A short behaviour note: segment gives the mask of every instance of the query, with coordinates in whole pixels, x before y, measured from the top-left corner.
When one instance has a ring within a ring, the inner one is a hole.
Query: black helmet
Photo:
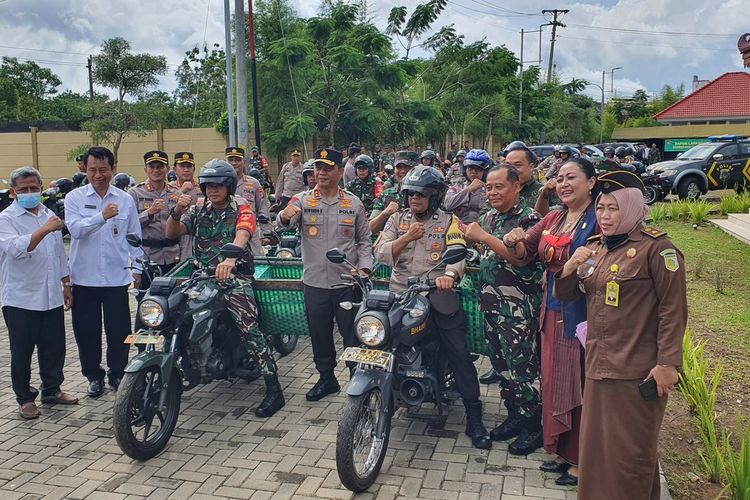
[[[439,208],[443,201],[447,190],[447,186],[443,176],[437,168],[422,165],[418,165],[411,170],[401,181],[401,187],[402,205],[408,208],[408,202],[407,193],[410,191],[415,191],[423,194],[429,198],[429,202],[428,213],[432,213]]]
[[[125,190],[129,187],[130,183],[130,176],[126,173],[122,172],[115,175],[113,180],[113,184],[118,188]]]
[[[210,183],[223,185],[227,186],[229,195],[234,195],[237,185],[237,175],[234,169],[226,160],[220,159],[212,159],[201,168],[198,179],[201,191],[206,197],[206,185]]]
[[[57,180],[56,179],[55,183],[58,189],[58,193],[63,195],[69,192],[74,189],[73,182],[70,178],[61,178]]]
[[[263,175],[259,169],[254,167],[252,167],[247,171],[247,175],[254,178],[260,182],[261,183],[263,183]]]
[[[606,158],[608,154],[612,156],[608,156],[610,157],[614,157],[615,153],[615,149],[613,147],[609,146],[608,146],[603,149],[603,153]]]
[[[618,158],[622,159],[633,154],[633,151],[631,147],[627,146],[620,146],[615,149],[615,154]]]
[[[375,167],[373,159],[370,156],[362,154],[357,157],[354,163],[355,169],[362,168],[367,168],[369,175],[374,175]]]
[[[81,172],[77,172],[72,176],[73,188],[76,188],[80,186],[81,186],[84,181],[87,177],[85,173]]]
[[[308,160],[304,165],[302,171],[302,176],[304,185],[309,188],[310,184],[308,179],[310,175],[314,175],[314,160]]]
[[[464,149],[457,151],[457,152],[454,158],[461,156],[465,157],[467,153]]]
[[[430,160],[431,162],[430,166],[434,166],[434,165],[436,158],[436,154],[434,150],[430,149],[425,149],[421,154],[419,158],[420,161],[426,158]]]
[[[562,154],[568,154],[569,158],[573,158],[575,154],[575,150],[572,146],[568,145],[562,145],[560,146],[559,147],[559,153]]]
[[[526,144],[523,141],[517,140],[508,144],[501,153],[504,158],[509,152],[520,149],[527,150],[528,148]]]
[[[177,180],[177,176],[175,171],[174,170],[170,170],[167,175],[167,178],[168,182],[173,182]]]
[[[410,167],[416,166],[419,162],[418,158],[419,156],[415,151],[401,150],[395,153],[394,159],[393,166],[396,167],[400,164],[404,164]]]
[[[383,168],[384,172],[388,174],[388,175],[392,175],[394,172],[394,168],[392,164],[386,164]]]

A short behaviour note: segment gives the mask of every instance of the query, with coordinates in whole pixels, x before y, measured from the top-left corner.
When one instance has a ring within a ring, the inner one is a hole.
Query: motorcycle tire
[[[348,396],[340,417],[337,431],[336,450],[336,464],[339,477],[345,487],[354,492],[361,492],[366,490],[373,484],[380,472],[387,450],[391,427],[391,410],[385,416],[380,407],[383,403],[381,392],[379,388],[374,388],[359,396]],[[379,418],[386,418],[384,438],[380,439],[374,437]]]
[[[653,204],[659,200],[659,193],[657,189],[652,186],[645,186],[644,199],[645,204],[649,205]]]
[[[298,336],[294,335],[275,335],[273,340],[274,348],[280,355],[281,358],[293,352],[297,344],[298,340]]]
[[[152,366],[136,373],[125,373],[117,392],[113,412],[113,424],[115,437],[119,447],[126,455],[136,460],[144,461],[154,457],[164,450],[176,426],[181,402],[181,387],[179,374],[175,370],[172,375],[172,382],[166,390],[168,391],[165,402],[167,408],[163,411],[157,411],[162,389],[161,373],[157,367]],[[151,428],[155,424],[159,425],[155,431]]]

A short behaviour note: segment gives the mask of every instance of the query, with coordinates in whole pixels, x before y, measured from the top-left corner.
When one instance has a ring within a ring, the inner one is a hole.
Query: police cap
[[[239,158],[244,158],[245,152],[243,148],[239,147],[228,147],[230,148],[226,148],[225,153],[226,158],[234,157]]]
[[[175,154],[174,159],[175,164],[180,163],[189,163],[195,166],[194,158],[194,154],[190,152],[179,152]]]
[[[624,188],[636,188],[643,192],[645,192],[644,184],[637,174],[624,170],[612,170],[599,175],[598,180],[601,192],[606,194]]]
[[[315,151],[314,160],[315,163],[323,163],[328,165],[337,166],[341,166],[343,158],[342,153],[335,149],[331,148],[322,148]]]
[[[168,156],[165,152],[157,150],[147,152],[144,156],[144,164],[148,164],[152,162],[160,162],[166,165],[170,164],[169,163]]]

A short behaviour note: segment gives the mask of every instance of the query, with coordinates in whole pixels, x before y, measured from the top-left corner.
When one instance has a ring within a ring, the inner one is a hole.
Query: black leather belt
[[[159,248],[170,247],[178,244],[180,240],[176,239],[163,239],[159,240],[149,239],[142,239],[142,246],[152,248]]]

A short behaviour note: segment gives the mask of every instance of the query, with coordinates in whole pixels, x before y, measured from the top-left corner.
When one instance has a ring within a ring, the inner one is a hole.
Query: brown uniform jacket
[[[594,273],[581,281],[575,272],[564,278],[555,277],[554,296],[560,300],[571,300],[585,289],[587,304],[586,378],[599,379],[643,380],[657,364],[681,366],[682,339],[687,321],[686,279],[683,257],[663,232],[650,228],[638,228],[629,234],[629,240],[610,252],[598,237],[592,237],[586,246],[596,252]]]
[[[441,260],[442,254],[449,242],[454,243],[465,243],[457,226],[458,218],[451,214],[438,210],[427,220],[423,221],[425,228],[424,236],[419,240],[410,242],[395,259],[392,250],[394,241],[404,235],[408,231],[410,224],[417,221],[409,209],[392,214],[375,244],[375,255],[378,261],[393,268],[389,286],[390,290],[397,293],[406,289],[408,277],[426,278],[425,274]],[[459,264],[438,266],[430,275],[429,279],[434,279],[442,275],[448,269],[455,271],[460,279],[463,274],[465,264],[463,260]]]
[[[350,286],[351,282],[346,282],[340,278],[342,273],[350,272],[350,266],[346,264],[333,264],[324,256],[329,249],[339,248],[350,262],[359,269],[372,269],[373,264],[371,234],[366,213],[362,202],[351,193],[340,189],[335,197],[323,198],[317,188],[296,194],[288,204],[298,206],[303,211],[285,224],[279,212],[277,219],[279,227],[285,230],[300,227],[303,268],[302,282],[308,286],[327,289]]]
[[[193,251],[192,244],[193,237],[188,233],[180,238],[180,260],[183,260],[192,256]],[[183,194],[191,195],[191,206],[197,204],[201,207],[204,202],[204,197],[196,180],[192,181],[192,188]],[[168,183],[173,187],[177,188],[182,193],[181,189],[182,183],[178,180]]]
[[[305,190],[305,186],[303,181],[302,172],[304,164],[300,162],[295,166],[292,162],[287,162],[282,168],[278,177],[275,194],[278,201],[281,197],[286,197],[290,198],[296,194]]]
[[[141,226],[144,253],[152,261],[158,264],[172,264],[180,261],[180,247],[179,240],[167,240],[165,236],[166,225],[170,212],[174,207],[180,194],[179,190],[167,184],[162,192],[157,192],[148,181],[139,184],[128,190],[136,205]],[[149,215],[148,210],[156,199],[165,199],[165,208],[155,215]]]
[[[262,255],[261,241],[264,233],[270,233],[272,229],[268,202],[261,184],[257,179],[251,176],[245,175],[242,181],[238,183],[235,193],[235,196],[246,199],[256,217],[264,216],[268,219],[268,223],[258,223],[258,230],[253,239],[252,250],[253,255],[257,256]]]

